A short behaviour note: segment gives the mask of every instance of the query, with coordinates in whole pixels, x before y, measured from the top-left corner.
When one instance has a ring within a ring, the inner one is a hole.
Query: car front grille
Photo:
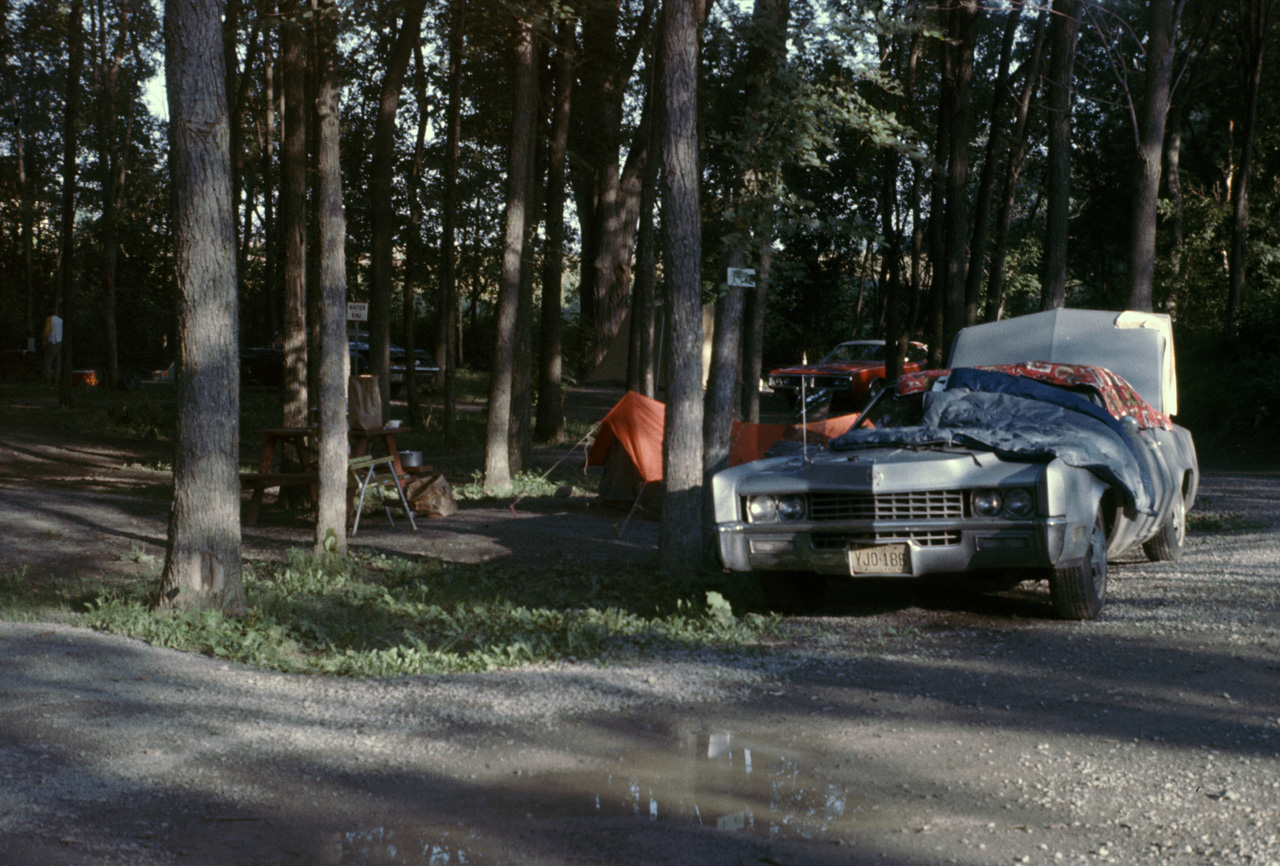
[[[814,532],[811,536],[812,548],[819,550],[843,550],[850,547],[878,543],[913,542],[922,547],[954,546],[960,544],[961,534],[958,530],[911,530],[907,531],[867,533]]]
[[[809,494],[809,518],[814,521],[859,520],[907,520],[963,518],[965,497],[960,490],[946,491],[925,491],[889,494],[830,492],[818,492]]]

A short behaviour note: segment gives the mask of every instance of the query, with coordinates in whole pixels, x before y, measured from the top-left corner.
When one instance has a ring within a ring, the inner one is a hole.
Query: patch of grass
[[[456,500],[477,501],[516,498],[544,497],[553,496],[564,487],[568,486],[568,496],[581,496],[592,495],[585,479],[579,479],[581,483],[567,482],[533,473],[517,473],[512,479],[512,486],[509,493],[501,497],[491,497],[484,492],[483,475],[480,471],[474,471],[470,481],[455,485],[452,489]]]
[[[1218,532],[1255,530],[1265,528],[1265,524],[1249,518],[1245,513],[1233,511],[1206,511],[1197,509],[1187,513],[1187,530],[1197,532]]]
[[[37,581],[29,578],[26,567],[22,567],[0,575],[0,620],[23,622],[47,621],[71,622],[76,620],[78,611],[82,610],[96,598],[101,591],[101,585],[92,581],[74,580],[70,582]]]
[[[64,594],[44,588],[36,599],[18,574],[0,580],[0,614],[54,609],[81,625],[143,639],[150,643],[278,671],[349,676],[390,676],[478,671],[567,658],[625,658],[661,649],[718,647],[749,651],[781,627],[777,616],[735,615],[733,604],[742,600],[714,590],[688,594],[639,567],[606,570],[602,567],[562,566],[534,573],[503,566],[417,561],[363,553],[323,563],[294,550],[284,560],[247,565],[243,575],[251,613],[239,620],[213,612],[158,614],[151,610],[156,581],[144,575],[120,588]]]

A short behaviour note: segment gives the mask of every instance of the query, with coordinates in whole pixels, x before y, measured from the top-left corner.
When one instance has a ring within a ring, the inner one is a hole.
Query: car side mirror
[[[1125,415],[1120,418],[1121,424],[1125,430],[1131,437],[1135,437],[1139,435],[1139,425],[1136,419],[1131,415]]]

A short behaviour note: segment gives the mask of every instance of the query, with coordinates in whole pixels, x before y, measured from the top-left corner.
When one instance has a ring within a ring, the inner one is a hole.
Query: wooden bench
[[[247,525],[256,525],[261,507],[264,491],[269,488],[308,487],[314,500],[318,483],[318,472],[241,472],[240,477],[242,489],[252,489],[254,493],[246,519]]]

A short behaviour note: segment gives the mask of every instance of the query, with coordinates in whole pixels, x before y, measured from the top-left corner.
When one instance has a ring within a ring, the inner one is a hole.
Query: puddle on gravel
[[[820,757],[739,737],[727,730],[688,732],[666,749],[627,751],[612,765],[587,771],[514,776],[476,791],[478,802],[459,802],[464,814],[483,815],[483,823],[498,827],[526,821],[602,818],[694,824],[723,831],[777,839],[820,840],[850,835],[860,826],[888,819],[875,799],[819,777],[812,772]],[[344,836],[342,866],[378,866],[392,863],[416,866],[447,866],[488,862],[485,853],[496,840],[457,824],[450,832],[402,825],[347,832]]]

